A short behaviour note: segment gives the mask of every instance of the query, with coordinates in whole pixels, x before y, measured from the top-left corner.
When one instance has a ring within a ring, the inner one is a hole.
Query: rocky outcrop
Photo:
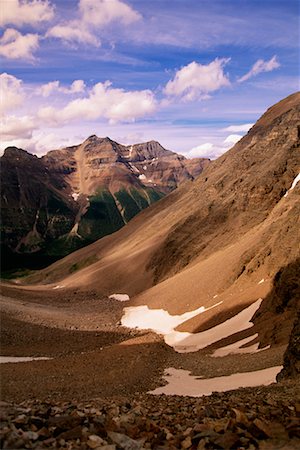
[[[287,378],[296,378],[300,376],[300,311],[298,311],[298,315],[294,323],[294,326],[291,333],[289,343],[286,351],[284,355],[284,365],[283,369],[277,376],[277,380],[280,381]]]
[[[80,145],[52,151],[40,158],[20,149],[13,147],[7,148],[1,160],[1,177],[2,223],[1,228],[2,270],[24,266],[36,268],[44,265],[121,228],[140,211],[161,198],[186,180],[193,180],[210,161],[205,159],[188,160],[182,156],[165,149],[156,141],[126,147],[108,138],[99,138],[93,134]]]

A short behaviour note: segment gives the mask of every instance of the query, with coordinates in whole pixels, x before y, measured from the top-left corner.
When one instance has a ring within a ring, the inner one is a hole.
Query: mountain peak
[[[88,141],[93,141],[99,138],[98,137],[98,136],[94,134],[92,135],[91,135],[85,140]]]
[[[25,150],[22,149],[14,146],[9,146],[4,150],[3,157],[12,159],[13,158],[37,158],[37,156],[30,153]]]
[[[270,125],[273,121],[284,114],[288,111],[300,104],[300,92],[295,92],[277,103],[269,108],[267,110],[261,117],[257,122],[253,128]]]

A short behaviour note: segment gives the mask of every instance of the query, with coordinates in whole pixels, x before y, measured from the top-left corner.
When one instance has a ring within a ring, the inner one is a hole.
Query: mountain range
[[[215,307],[203,315],[199,314],[181,324],[177,330],[194,333],[202,331],[221,322],[244,309],[260,298],[265,300],[256,313],[254,331],[259,333],[260,343],[267,345],[287,342],[298,305],[297,294],[299,287],[296,275],[299,264],[299,228],[300,206],[299,198],[300,146],[300,93],[295,93],[269,109],[234,147],[218,159],[210,163],[192,184],[186,183],[138,215],[119,231],[96,242],[72,254],[30,277],[26,282],[44,284],[69,289],[83,290],[88,286],[102,295],[108,296],[115,292],[126,293],[131,297],[130,305],[162,309],[176,315],[191,311],[202,305],[206,308]],[[240,336],[245,337],[245,331]]]
[[[13,407],[14,417],[4,412],[4,447],[60,446],[99,448],[105,446],[115,448],[298,448],[299,438],[296,401],[299,396],[300,268],[300,93],[295,93],[268,109],[245,136],[231,149],[215,161],[209,162],[195,180],[181,183],[175,190],[162,175],[156,178],[162,198],[141,211],[120,229],[72,253],[41,270],[32,271],[29,275],[1,282],[1,362],[1,382],[5,409]],[[101,139],[92,137],[80,145],[38,158],[16,149],[9,149],[3,159],[18,160],[17,170],[7,171],[11,182],[5,186],[5,193],[19,205],[21,196],[23,209],[15,210],[16,217],[10,216],[11,230],[22,229],[22,223],[35,198],[54,202],[52,223],[61,225],[67,216],[59,207],[61,201],[77,207],[78,221],[70,220],[69,227],[79,234],[86,215],[84,211],[97,189],[97,164],[92,162],[100,156],[92,150]],[[127,155],[133,157],[131,146],[122,154],[122,162],[107,160],[113,170],[106,171],[106,189],[114,199],[123,186],[120,173],[131,177],[140,193],[154,188],[155,173],[149,174],[152,161],[158,164],[152,145],[142,144],[148,158],[131,162],[140,172],[130,171]],[[35,205],[36,230],[31,226],[31,234],[40,233],[40,219],[47,210]],[[109,151],[101,156],[115,158],[111,141],[104,139]],[[27,188],[19,190],[15,173]],[[172,157],[180,164],[177,156],[164,154],[168,162]],[[138,177],[141,173],[148,179],[148,185]]]
[[[2,223],[1,228],[2,270],[18,268],[22,266],[36,268],[42,267],[67,254],[121,228],[139,212],[166,195],[187,180],[194,180],[209,163],[209,159],[187,159],[183,156],[163,148],[159,143],[154,141],[128,146],[121,145],[108,138],[100,138],[93,135],[79,145],[52,151],[40,158],[16,147],[8,147],[1,158],[1,207]]]

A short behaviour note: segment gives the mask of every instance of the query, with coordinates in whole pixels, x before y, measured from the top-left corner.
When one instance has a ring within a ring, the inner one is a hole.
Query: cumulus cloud
[[[21,137],[6,139],[2,139],[0,142],[0,153],[4,151],[7,147],[11,146],[15,146],[21,148],[30,152],[34,154],[40,155],[44,154],[50,150],[56,149],[78,144],[83,141],[83,138],[78,139],[73,137],[66,138],[61,136],[58,136],[57,133],[47,132],[33,131],[32,136],[28,137]]]
[[[186,101],[190,101],[198,99],[204,99],[209,98],[209,94],[225,86],[229,86],[230,82],[223,70],[225,65],[230,61],[224,58],[220,59],[217,58],[213,61],[205,66],[194,61],[180,69],[176,74],[173,80],[170,80],[165,87],[164,91],[167,96],[172,96],[179,97]]]
[[[48,21],[52,19],[54,15],[54,8],[48,0],[0,0],[0,26],[13,25],[18,26],[22,26],[27,24],[31,25],[35,25],[41,22]]]
[[[46,37],[51,37],[60,39],[68,43],[78,43],[89,44],[98,47],[101,45],[100,41],[88,28],[87,24],[77,21],[74,21],[63,24],[59,24],[49,29],[46,34]]]
[[[40,95],[43,97],[49,97],[52,93],[59,92],[66,94],[76,94],[84,92],[86,87],[84,81],[82,80],[76,80],[71,84],[70,88],[65,87],[61,86],[59,81],[54,81],[43,85],[36,89],[36,94]]]
[[[263,72],[269,72],[274,70],[280,67],[280,64],[275,54],[269,61],[265,61],[261,59],[257,60],[250,70],[249,72],[248,72],[243,76],[237,80],[240,83],[246,81],[251,78]]]
[[[84,118],[86,120],[95,120],[100,118],[104,118],[108,119],[110,123],[114,123],[122,121],[133,121],[138,118],[150,114],[155,111],[157,104],[152,90],[134,91],[126,91],[122,89],[118,89],[112,88],[111,83],[108,81],[104,83],[97,83],[90,91],[86,97],[82,98],[78,98],[70,102],[63,108],[59,111],[51,106],[47,107],[41,108],[38,115],[42,119],[53,125],[64,123],[68,123],[72,121]]]
[[[8,28],[0,39],[0,54],[6,58],[11,59],[23,59],[32,60],[34,59],[33,52],[37,50],[39,46],[39,36],[36,34],[31,34],[31,33],[23,35],[19,32],[11,28]]]
[[[78,12],[80,19],[58,24],[48,30],[46,36],[49,37],[59,38],[68,43],[87,44],[98,47],[102,44],[96,34],[99,27],[103,27],[111,23],[117,21],[125,25],[128,25],[140,19],[141,18],[140,14],[127,4],[120,0],[80,0]]]
[[[236,125],[232,125],[222,129],[224,130],[222,131],[234,132],[232,133],[241,132],[248,132],[251,127],[255,124],[253,123],[246,123],[248,124]]]
[[[37,127],[36,121],[34,117],[28,116],[24,116],[20,117],[12,115],[13,116],[7,116],[1,120],[0,124],[1,130],[1,139],[4,140],[10,141],[10,140],[30,138],[32,137],[32,133]]]
[[[4,113],[15,108],[19,106],[24,102],[25,96],[24,89],[23,91],[22,81],[13,76],[3,72],[0,76],[0,96],[1,100],[0,105],[0,112]]]
[[[109,23],[115,21],[119,21],[126,25],[133,23],[141,18],[140,14],[131,7],[122,1],[118,0],[80,0],[79,5],[79,9],[81,13],[83,21],[90,24],[99,26],[104,26]]]
[[[230,146],[236,144],[243,136],[236,134],[232,134],[228,136],[227,136],[223,142],[226,145]]]
[[[224,139],[223,142],[215,143],[207,142],[194,147],[185,154],[186,157],[191,158],[200,157],[212,159],[216,159],[227,151],[240,140],[243,136],[235,134],[231,134]]]
[[[207,143],[201,144],[197,146],[192,148],[192,149],[185,153],[185,156],[189,158],[201,157],[208,158],[212,158],[214,157],[214,153],[213,148],[214,150],[214,146],[212,143],[208,142]]]

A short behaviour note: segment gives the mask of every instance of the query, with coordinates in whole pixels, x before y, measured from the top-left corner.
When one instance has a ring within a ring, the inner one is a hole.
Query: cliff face
[[[80,145],[50,152],[41,159],[22,150],[14,147],[7,148],[1,159],[1,208],[2,212],[1,241],[3,264],[3,270],[24,265],[36,267],[50,262],[119,229],[140,211],[156,201],[185,181],[194,179],[210,161],[203,159],[189,161],[183,157],[165,149],[157,141],[126,147],[106,138],[91,136]]]

